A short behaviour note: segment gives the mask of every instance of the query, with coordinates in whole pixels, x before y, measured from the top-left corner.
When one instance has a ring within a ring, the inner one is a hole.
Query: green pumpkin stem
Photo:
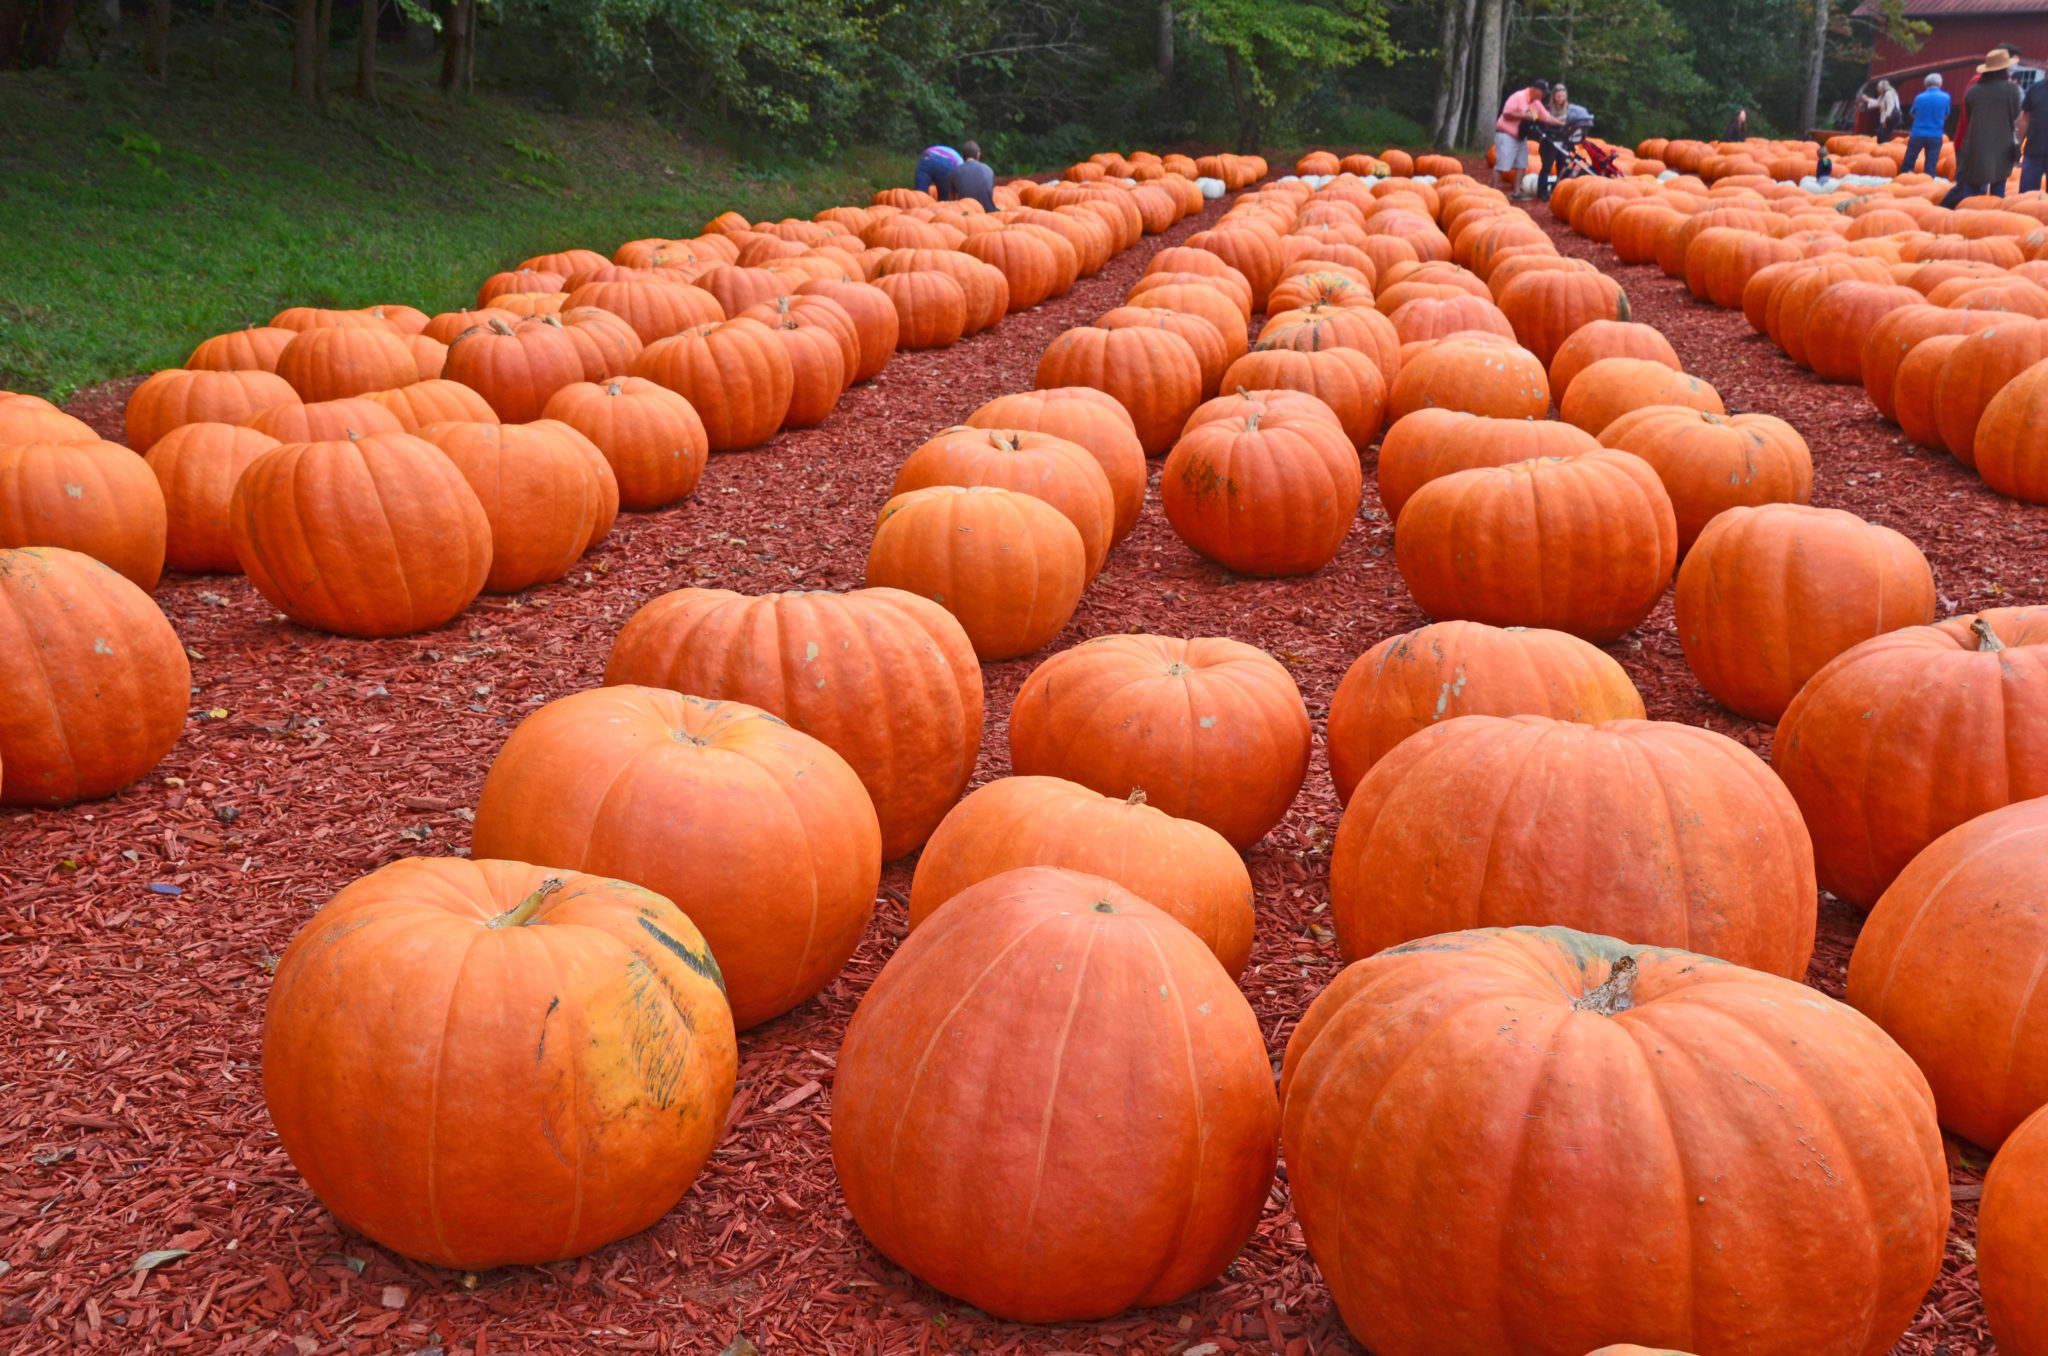
[[[548,877],[515,908],[491,919],[486,925],[491,928],[517,927],[527,925],[550,896],[565,887],[566,883],[562,877]]]

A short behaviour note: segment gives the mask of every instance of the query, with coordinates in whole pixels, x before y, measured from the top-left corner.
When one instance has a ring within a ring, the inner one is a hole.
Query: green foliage
[[[528,256],[573,245],[610,251],[627,238],[694,234],[717,211],[735,207],[753,217],[808,214],[833,203],[866,200],[878,185],[907,181],[911,155],[861,152],[796,162],[771,175],[742,170],[646,117],[543,114],[495,96],[450,100],[431,88],[432,67],[389,70],[383,109],[373,111],[340,97],[320,111],[294,101],[274,72],[260,67],[205,86],[201,97],[111,71],[43,71],[0,77],[0,329],[0,388],[60,397],[85,384],[179,363],[201,337],[265,320],[290,303],[350,307],[393,301],[438,311],[469,304],[481,279]]]
[[[1183,0],[1184,17],[1194,37],[1223,53],[1238,118],[1241,149],[1252,150],[1283,108],[1297,102],[1321,75],[1372,60],[1388,64],[1399,54],[1388,40],[1385,14],[1373,0]]]
[[[1691,110],[1714,103],[1720,91],[1696,70],[1686,49],[1687,31],[1659,0],[1533,0],[1527,16],[1526,37],[1512,49],[1511,70],[1531,70],[1569,83],[1572,99],[1594,112],[1604,136],[1631,143],[1669,126],[1672,109]],[[1720,0],[1738,6],[1746,0]]]

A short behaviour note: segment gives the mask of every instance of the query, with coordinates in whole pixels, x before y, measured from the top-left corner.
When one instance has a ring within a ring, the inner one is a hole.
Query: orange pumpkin
[[[579,448],[541,423],[519,425],[458,421],[424,426],[416,435],[435,446],[454,463],[480,502],[491,531],[490,568],[483,585],[484,592],[510,594],[563,576],[591,542],[601,512],[602,494],[597,478]]]
[[[898,319],[898,343],[901,348],[913,350],[946,347],[960,339],[965,331],[967,315],[967,295],[960,283],[947,274],[928,270],[887,274],[876,279],[874,285],[890,299]]]
[[[196,573],[240,573],[229,526],[229,508],[234,486],[243,471],[261,453],[279,445],[277,440],[254,430],[224,423],[186,423],[155,442],[145,459],[161,488],[166,510],[165,564],[172,569]]]
[[[1312,394],[1331,408],[1355,451],[1361,451],[1377,440],[1386,417],[1388,388],[1373,358],[1359,349],[1333,348],[1307,352],[1285,347],[1266,348],[1263,343],[1232,364],[1223,376],[1223,390],[1293,389]]]
[[[1677,632],[1688,663],[1704,688],[1723,706],[1751,719],[1775,724],[1800,688],[1829,661],[1858,642],[1908,626],[1930,624],[1935,618],[1936,588],[1924,555],[1903,535],[1842,511],[1787,504],[1731,508],[1715,518],[1695,541],[1676,577]]]
[[[722,590],[682,589],[655,598],[630,617],[614,644],[604,675],[607,685],[636,684],[759,706],[826,744],[847,761],[867,789],[879,820],[884,859],[892,860],[920,846],[964,790],[980,748],[983,705],[982,677],[968,636],[948,612],[928,600],[894,589],[766,594],[749,598]]]
[[[242,421],[240,426],[256,430],[283,443],[325,441],[407,431],[389,403],[363,396],[304,405],[295,401],[270,407]]]
[[[1148,481],[1144,448],[1138,440],[1131,415],[1113,396],[1085,385],[1028,391],[997,397],[970,414],[964,423],[976,428],[1038,432],[1061,438],[1081,446],[1093,456],[1109,481],[1114,503],[1114,522],[1110,545],[1122,540],[1136,524],[1145,498]]]
[[[1881,316],[1866,337],[1860,359],[1860,377],[1871,402],[1883,418],[1898,422],[1895,389],[1898,372],[1909,353],[1924,340],[1943,334],[1962,336],[2001,323],[1997,313],[1958,311],[1927,305],[1897,307]]]
[[[1356,348],[1371,357],[1388,383],[1399,371],[1401,342],[1390,321],[1370,307],[1335,308],[1323,306],[1311,306],[1270,315],[1260,337],[1262,348],[1294,348],[1311,351],[1335,347]]]
[[[1088,579],[1088,553],[1080,533],[1066,516],[1040,499],[1005,488],[937,485],[894,496],[882,508],[867,561],[866,582],[871,586],[901,589],[931,599],[958,618],[982,661],[1014,658],[1037,651],[1056,637],[1072,617]]]
[[[1149,805],[1141,790],[1119,799],[1055,777],[1011,776],[986,783],[949,811],[921,852],[909,895],[909,923],[914,930],[962,891],[993,876],[1022,867],[1056,867],[1108,878],[1170,915],[1200,937],[1234,978],[1249,958],[1254,928],[1252,884],[1242,856],[1215,831],[1193,820],[1175,818]]]
[[[632,881],[669,897],[697,923],[722,974],[735,1025],[743,1030],[787,1011],[816,994],[840,972],[866,929],[880,875],[881,841],[873,806],[854,771],[825,744],[754,707],[639,686],[609,686],[554,700],[527,717],[507,740],[490,769],[476,808],[474,850],[478,856],[545,861]]]
[[[92,426],[38,397],[0,391],[0,442],[8,443],[42,441],[97,441],[99,436]]]
[[[1279,1116],[1259,1022],[1229,976],[1197,936],[1113,881],[1051,867],[1030,867],[997,875],[967,888],[905,938],[861,1001],[839,1053],[832,1093],[833,1161],[852,1216],[880,1252],[930,1284],[1000,1318],[1037,1322],[1105,1318],[1132,1307],[1167,1303],[1213,1281],[1252,1234],[1271,1185]]]
[[[406,386],[422,379],[417,362],[405,338],[391,331],[372,328],[317,328],[303,330],[287,344],[278,357],[276,375],[287,381],[302,401],[324,401]]]
[[[707,462],[708,436],[694,408],[682,395],[641,377],[621,376],[602,383],[576,382],[557,391],[543,411],[543,418],[569,424],[598,448],[617,479],[620,506],[635,512],[653,511],[678,501],[693,492]]]
[[[482,396],[466,385],[443,379],[428,379],[390,390],[369,392],[364,397],[390,410],[406,432],[413,432],[425,425],[456,420],[498,423],[497,414]]]
[[[1898,1041],[1928,1076],[1942,1125],[1959,1137],[1994,1151],[2036,1110],[2048,1103],[2048,994],[2042,994],[2038,978],[2048,958],[2048,799],[2007,805],[1961,824],[1920,852],[1877,901],[1858,936],[1848,975],[1848,1000]]]
[[[1681,553],[1688,550],[1713,517],[1730,508],[1770,503],[1804,504],[1810,497],[1813,472],[1811,454],[1803,438],[1785,421],[1764,413],[1724,416],[1687,407],[1655,405],[1631,410],[1608,423],[1600,434],[1601,445],[1637,454],[1655,469],[1674,505]]]
[[[1455,335],[1412,352],[1405,349],[1388,401],[1389,417],[1396,421],[1423,409],[1442,408],[1502,419],[1542,419],[1549,410],[1551,394],[1547,375],[1533,353],[1491,336]]]
[[[1211,421],[1189,428],[1175,445],[1161,473],[1161,502],[1174,533],[1198,552],[1237,572],[1260,577],[1311,574],[1336,556],[1356,518],[1363,486],[1358,456],[1346,432],[1317,416],[1254,412],[1239,419]]]
[[[2048,1106],[2032,1115],[2007,1141],[1987,1172],[1976,1232],[1978,1274],[1986,1318],[1999,1352],[2012,1356],[2039,1356],[2048,1350],[2048,1318],[2039,1301],[2048,1288],[2048,1189]]]
[[[1425,408],[1398,419],[1388,428],[1380,447],[1376,473],[1380,501],[1389,520],[1396,520],[1412,493],[1431,480],[1462,470],[1501,466],[1536,458],[1573,456],[1599,448],[1599,441],[1575,426],[1552,420],[1490,418],[1453,409]]]
[[[1947,450],[1939,422],[1938,398],[1941,377],[1949,359],[1968,337],[1964,332],[1932,335],[1916,343],[1900,361],[1894,378],[1892,396],[1897,423],[1908,439],[1920,445]]]
[[[1561,401],[1574,379],[1591,364],[1606,358],[1625,357],[1659,362],[1675,371],[1682,371],[1682,365],[1668,339],[1653,326],[1625,321],[1595,320],[1577,329],[1559,345],[1550,362],[1548,372],[1550,391]]]
[[[1376,763],[1402,741],[1442,723],[1466,715],[1535,715],[1588,724],[1645,717],[1643,698],[1620,665],[1598,648],[1564,632],[1525,628],[1498,628],[1478,622],[1439,622],[1379,642],[1350,665],[1329,705],[1327,736],[1328,760],[1340,803],[1348,804],[1357,784]]]
[[[796,370],[788,348],[768,327],[755,320],[743,318],[687,330],[647,346],[633,363],[630,375],[652,381],[684,397],[703,422],[709,451],[733,451],[755,446],[774,436],[787,419],[796,390]],[[821,374],[810,371],[807,376],[815,382]]]
[[[1148,456],[1168,451],[1187,417],[1202,400],[1201,366],[1195,351],[1177,334],[1152,328],[1101,329],[1088,326],[1071,329],[1054,339],[1041,356],[1034,381],[1038,387],[1088,386],[1113,396],[1131,414],[1135,430]]]
[[[828,417],[851,382],[841,333],[814,321],[810,323],[784,309],[769,320],[757,314],[742,316],[742,322],[761,325],[785,353],[790,373],[790,395],[781,424],[782,428],[812,428]]]
[[[0,549],[0,694],[0,802],[10,806],[55,807],[110,795],[151,771],[183,733],[190,696],[190,668],[178,634],[148,595],[108,566],[69,549]]]
[[[196,346],[183,365],[187,370],[260,370],[274,373],[279,353],[299,331],[275,327],[249,327],[208,338]]]
[[[895,496],[934,486],[996,486],[1029,495],[1054,507],[1072,523],[1081,536],[1090,580],[1102,569],[1112,538],[1115,509],[1114,494],[1098,462],[1080,445],[1045,433],[958,426],[942,431],[915,449],[899,468],[891,492]]]
[[[1254,647],[1226,639],[1115,635],[1090,640],[1045,660],[1028,677],[1010,709],[1009,732],[1012,769],[1019,775],[1054,775],[1119,799],[1141,789],[1150,803],[1170,815],[1207,824],[1240,850],[1258,841],[1284,816],[1305,779],[1312,735],[1296,684],[1276,659]]]
[[[167,514],[163,493],[144,459],[117,444],[95,441],[0,444],[0,547],[59,547],[85,554],[111,567],[147,593],[158,584],[165,562]]]
[[[1630,453],[1605,449],[1565,459],[1544,459],[1455,473],[1426,483],[1407,502],[1397,523],[1395,555],[1401,573],[1422,612],[1435,619],[1458,619],[1558,629],[1598,643],[1614,640],[1642,622],[1660,601],[1676,562],[1677,528],[1670,500],[1652,467]]]
[[[1931,625],[1908,627],[1861,642],[1835,658],[1804,685],[1786,710],[1773,744],[1772,762],[1800,805],[1814,840],[1819,883],[1846,902],[1868,909],[1922,848],[1961,823],[2009,803],[2048,794],[2048,763],[2032,753],[2048,738],[2048,608],[1992,610]]]
[[[135,453],[146,453],[155,441],[177,427],[196,422],[241,423],[260,412],[280,404],[298,403],[300,397],[287,380],[270,372],[168,369],[155,373],[135,388],[128,400],[125,422],[127,443]]]
[[[1516,1349],[1537,1321],[1547,1353],[1578,1353],[1617,1339],[1774,1356],[1887,1352],[1914,1319],[1941,1266],[1950,1215],[1948,1175],[1925,1081],[1904,1053],[1856,1012],[1792,981],[1703,958],[1560,929],[1515,929],[1438,936],[1355,963],[1318,997],[1290,1038],[1280,1080],[1289,1186],[1306,1242],[1354,1336],[1379,1356],[1487,1356]],[[1722,1239],[1723,1247],[1672,1252],[1671,1238]],[[1587,1210],[1631,1222],[1626,1228],[1588,1230]],[[1455,1321],[1447,1321],[1446,1287],[1458,1294]]]
[[[526,423],[540,417],[548,399],[561,387],[584,379],[583,363],[577,346],[562,326],[537,319],[510,323],[494,319],[479,327],[464,330],[451,340],[442,376],[474,388],[507,423]]]
[[[1673,370],[1659,361],[1629,358],[1607,358],[1595,362],[1580,372],[1560,402],[1560,418],[1597,436],[1624,413],[1649,406],[1681,406],[1720,415],[1727,411],[1716,389],[1698,378]]]
[[[1776,776],[1742,745],[1710,731],[1676,723],[1624,720],[1591,725],[1534,715],[1475,715],[1435,725],[1392,748],[1358,783],[1347,805],[1331,858],[1331,915],[1342,955],[1350,961],[1417,938],[1470,928],[1525,925],[1573,928],[1651,945],[1680,946],[1793,979],[1804,975],[1814,942],[1816,912],[1812,849],[1796,805]],[[1687,808],[1673,816],[1674,797]]]
[[[286,949],[270,991],[263,1028],[263,1098],[282,1145],[319,1199],[347,1226],[404,1255],[439,1266],[477,1269],[571,1258],[648,1227],[675,1205],[708,1159],[725,1126],[737,1066],[733,1025],[705,939],[672,902],[631,884],[516,862],[428,858],[397,861],[347,886],[323,906]]]
[[[1549,270],[1527,272],[1514,277],[1498,295],[1498,306],[1512,324],[1515,337],[1548,368],[1561,346],[1583,326],[1599,321],[1626,322],[1630,320],[1629,300],[1619,285],[1603,273]]]
[[[719,298],[703,288],[677,281],[590,281],[569,292],[564,309],[594,307],[616,316],[630,326],[643,346],[696,326],[717,323],[727,318]]]
[[[410,434],[392,433],[357,439],[285,444],[260,454],[235,482],[228,515],[235,553],[250,581],[273,606],[304,626],[344,635],[372,638],[416,633],[442,625],[466,608],[483,586],[491,567],[491,525],[477,497],[454,463],[433,444]]]
[[[858,343],[858,357],[849,379],[855,383],[869,380],[883,370],[898,348],[900,328],[896,306],[886,291],[863,281],[847,279],[807,279],[796,287],[796,295],[806,297],[819,297],[833,301],[845,311],[853,324]]]
[[[2048,357],[2010,379],[1988,402],[1972,436],[1975,467],[1985,484],[1997,492],[2029,503],[2048,503]]]

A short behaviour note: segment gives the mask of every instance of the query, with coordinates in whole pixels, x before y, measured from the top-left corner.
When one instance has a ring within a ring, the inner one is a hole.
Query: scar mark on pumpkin
[[[657,926],[644,915],[637,919],[642,929],[679,958],[695,972],[715,983],[723,994],[726,989],[721,973],[714,959],[707,950],[701,953],[692,950]]]
[[[536,1055],[536,1063],[544,1062],[547,1034],[547,1023],[554,1013],[560,1006],[560,999],[558,995],[552,998],[544,1014],[540,1038],[537,1044]]]

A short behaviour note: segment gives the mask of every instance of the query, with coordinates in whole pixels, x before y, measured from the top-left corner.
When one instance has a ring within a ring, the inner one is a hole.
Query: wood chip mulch
[[[1053,336],[1116,305],[1152,253],[1215,220],[1215,203],[1058,298],[946,350],[902,355],[819,427],[713,460],[692,500],[655,515],[631,515],[563,581],[479,605],[439,632],[377,643],[318,635],[278,619],[242,578],[170,576],[155,594],[192,652],[195,692],[186,736],[156,773],[109,801],[0,818],[0,978],[13,1050],[0,1101],[0,1342],[23,1354],[90,1348],[128,1353],[550,1352],[1025,1353],[1356,1353],[1306,1252],[1281,1181],[1255,1238],[1219,1283],[1181,1303],[1098,1324],[1038,1328],[997,1322],[917,1283],[869,1249],[843,1207],[828,1143],[834,1053],[858,999],[903,933],[912,862],[887,868],[875,925],[843,976],[811,1004],[744,1037],[730,1129],[701,1180],[657,1227],[570,1264],[466,1275],[422,1267],[343,1231],[304,1187],[268,1128],[256,1064],[264,996],[275,958],[316,907],[354,877],[400,856],[464,853],[481,777],[512,726],[542,701],[598,684],[613,635],[636,607],[664,590],[693,584],[749,591],[860,586],[871,523],[906,452],[994,395],[1030,388],[1039,352]],[[1943,596],[1958,608],[2042,601],[2048,512],[2002,501],[1952,461],[1907,447],[1855,388],[1823,386],[1750,335],[1740,316],[1697,305],[1653,269],[1614,267],[1611,253],[1553,227],[1562,251],[1597,259],[1731,405],[1790,418],[1814,445],[1817,503],[1848,508],[1907,532],[1930,556]],[[1198,559],[1169,533],[1155,495],[1057,645],[1116,630],[1229,636],[1264,647],[1289,666],[1319,720],[1350,660],[1380,638],[1424,623],[1397,575],[1370,476],[1359,523],[1336,561],[1310,579],[1245,581]],[[1249,856],[1262,916],[1245,986],[1277,1058],[1296,1019],[1339,967],[1327,922],[1326,860],[1339,809],[1320,753],[1294,810]],[[1963,1148],[1948,1264],[1899,1354],[1979,1356],[1988,1351],[1969,1248],[1984,1154]],[[1611,650],[1643,688],[1652,717],[1709,725],[1767,754],[1770,731],[1714,707],[1684,667],[1668,606]],[[977,781],[1007,773],[1006,711],[1034,660],[986,665],[989,717]],[[1828,904],[1809,981],[1838,996],[1859,916]],[[72,410],[117,438],[125,388],[88,391]],[[136,1271],[146,1253],[184,1253]]]

